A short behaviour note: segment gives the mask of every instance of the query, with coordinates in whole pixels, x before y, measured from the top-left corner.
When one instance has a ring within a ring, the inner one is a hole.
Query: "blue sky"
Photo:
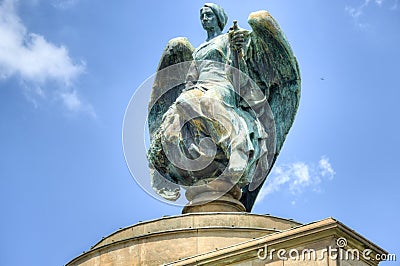
[[[155,71],[164,46],[172,37],[187,36],[196,47],[206,38],[199,22],[198,11],[204,1],[136,1],[42,0],[0,0],[0,147],[2,154],[0,162],[1,241],[0,248],[0,265],[62,265],[117,229],[144,220],[180,213],[181,209],[152,198],[135,183],[125,163],[121,137],[125,109],[133,93]],[[400,55],[400,3],[396,0],[376,0],[326,1],[308,0],[232,1],[214,1],[221,4],[229,15],[228,26],[236,18],[242,27],[249,28],[246,21],[249,12],[265,9],[273,15],[284,31],[298,59],[302,76],[302,97],[297,118],[283,148],[279,159],[253,211],[261,214],[268,213],[306,223],[332,216],[390,252],[400,256],[398,237],[400,233],[399,221],[400,181],[398,172],[400,143],[399,110],[400,87],[398,82]],[[143,131],[143,125],[138,125],[138,131]],[[399,265],[387,262],[382,265]]]

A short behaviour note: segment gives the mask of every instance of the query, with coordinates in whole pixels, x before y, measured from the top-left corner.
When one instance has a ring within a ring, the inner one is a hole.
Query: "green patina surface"
[[[174,199],[179,193],[179,185],[192,185],[202,179],[217,177],[227,169],[244,167],[241,175],[236,177],[234,169],[229,173],[235,181],[239,183],[243,191],[242,202],[250,212],[256,197],[264,181],[272,167],[280,151],[294,120],[300,100],[300,75],[297,61],[286,38],[276,22],[265,10],[251,13],[248,21],[253,31],[239,30],[244,34],[236,33],[217,34],[195,49],[186,38],[176,38],[169,42],[162,55],[149,106],[149,126],[151,138],[151,145],[147,156],[152,167],[153,188],[167,198]],[[202,156],[207,156],[207,149],[201,149],[200,140],[206,137],[210,138],[216,145],[216,153],[211,164],[199,171],[188,171],[172,162],[168,156],[164,143],[175,143],[179,151],[192,160]],[[190,117],[191,113],[200,113],[201,117],[187,121],[177,135],[175,127],[180,120]],[[234,65],[236,55],[232,51],[235,44],[242,49],[237,67],[241,70],[241,75],[233,68],[226,67]],[[210,105],[214,112],[228,118],[230,126],[225,120],[210,118]],[[235,93],[235,81],[240,83],[240,98]],[[242,165],[241,156],[245,154],[250,156],[245,165]],[[227,125],[234,129],[230,135],[226,132]],[[263,171],[257,173],[257,165],[262,165]],[[182,109],[179,103],[183,103],[186,107]],[[204,25],[209,37],[210,32]],[[212,102],[206,101],[212,97]]]

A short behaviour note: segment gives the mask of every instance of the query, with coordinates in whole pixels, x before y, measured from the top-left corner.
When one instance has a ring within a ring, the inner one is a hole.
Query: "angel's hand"
[[[250,36],[250,31],[249,31],[245,29],[236,29],[236,30],[231,27],[228,33],[229,35],[229,40],[231,48],[236,49],[234,50],[240,51],[246,44],[248,40],[249,34]]]

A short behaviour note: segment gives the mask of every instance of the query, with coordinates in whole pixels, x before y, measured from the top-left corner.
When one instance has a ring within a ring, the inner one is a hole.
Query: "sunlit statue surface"
[[[248,21],[253,31],[238,28],[236,20],[227,32],[223,34],[228,18],[222,7],[208,2],[200,10],[200,18],[202,26],[207,33],[207,40],[195,49],[186,38],[175,38],[170,41],[163,53],[153,87],[148,118],[151,144],[148,153],[153,189],[161,196],[172,201],[179,197],[181,188],[186,189],[186,196],[192,205],[201,205],[225,196],[226,202],[240,200],[237,211],[250,211],[258,193],[277,157],[293,121],[298,107],[300,95],[300,75],[296,59],[283,33],[273,18],[265,10],[251,13]]]

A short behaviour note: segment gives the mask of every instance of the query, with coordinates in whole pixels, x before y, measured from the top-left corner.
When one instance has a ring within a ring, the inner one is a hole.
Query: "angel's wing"
[[[161,57],[153,85],[148,110],[148,121],[150,138],[154,147],[150,148],[149,152],[157,152],[157,148],[159,139],[157,139],[153,142],[157,135],[157,131],[160,127],[164,115],[180,94],[185,86],[184,83],[190,64],[193,59],[192,54],[195,48],[190,43],[187,38],[179,37],[169,41]],[[156,167],[150,163],[150,170],[151,184],[156,193],[169,200],[174,201],[180,196],[180,190],[179,186],[167,180],[155,169]]]
[[[268,97],[268,101],[274,117],[276,129],[275,152],[268,151],[273,157],[268,161],[272,161],[271,169],[281,149],[287,135],[293,123],[298,108],[300,97],[300,74],[298,64],[296,59],[284,34],[277,23],[267,11],[259,11],[250,14],[248,21],[253,30],[250,36],[251,40],[246,56],[246,61],[249,71],[249,75],[258,85]],[[257,183],[261,184],[254,188],[251,183],[243,189],[243,195],[241,201],[245,206],[247,211],[251,211],[252,207],[266,177],[269,173],[262,180]]]
[[[178,37],[169,41],[161,57],[152,90],[150,99],[148,120],[150,135],[151,137],[155,131],[161,124],[163,115],[181,93],[184,86],[181,81],[185,81],[188,70],[189,64],[179,64],[184,62],[193,60],[192,54],[195,49],[188,39],[183,37]],[[170,66],[177,65],[174,67]]]

